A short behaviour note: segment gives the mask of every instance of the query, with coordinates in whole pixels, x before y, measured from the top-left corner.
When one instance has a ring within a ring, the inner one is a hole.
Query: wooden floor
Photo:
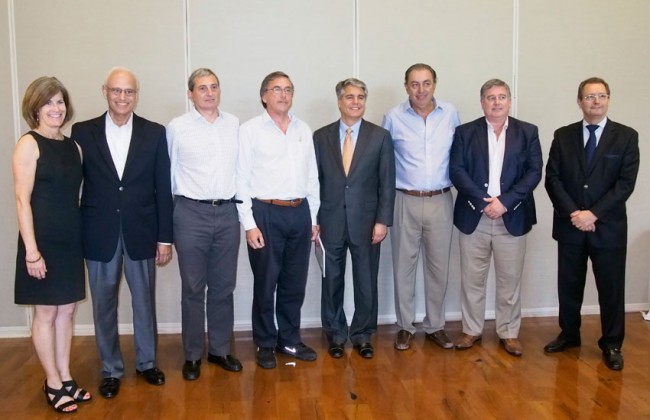
[[[482,343],[467,351],[444,350],[425,340],[423,333],[417,333],[410,351],[398,352],[392,348],[396,326],[381,326],[375,338],[375,358],[364,360],[348,346],[344,358],[334,360],[326,354],[327,344],[319,329],[303,330],[303,340],[320,352],[317,362],[303,362],[278,355],[278,369],[265,370],[255,366],[254,345],[249,332],[236,334],[235,354],[243,361],[244,369],[239,373],[230,373],[204,361],[199,381],[185,382],[180,374],[183,358],[180,335],[162,335],[159,340],[159,366],[166,374],[167,384],[155,388],[134,375],[132,336],[121,337],[127,370],[119,395],[111,400],[105,400],[98,394],[99,364],[93,337],[74,337],[73,342],[73,373],[78,382],[96,395],[93,401],[81,406],[77,415],[58,416],[46,403],[41,390],[43,374],[30,339],[0,339],[0,419],[49,419],[58,417],[88,419],[457,419],[650,419],[650,324],[637,313],[627,314],[627,334],[624,348],[625,370],[615,373],[604,366],[596,342],[599,335],[599,317],[583,317],[582,347],[554,355],[545,355],[541,349],[558,331],[556,318],[525,318],[520,335],[525,353],[520,359],[510,356],[498,345],[493,322],[488,322]],[[460,333],[460,322],[447,324],[452,339]]]

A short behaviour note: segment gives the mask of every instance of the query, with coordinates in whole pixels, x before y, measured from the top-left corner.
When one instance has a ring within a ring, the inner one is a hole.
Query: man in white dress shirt
[[[243,368],[241,363],[230,354],[234,319],[233,294],[236,283],[240,231],[235,196],[235,173],[238,150],[239,118],[219,110],[221,92],[219,78],[208,68],[199,68],[189,76],[187,94],[194,106],[189,112],[172,120],[167,127],[167,138],[171,164],[172,191],[174,195],[174,234],[182,285],[182,335],[185,358],[182,373],[185,380],[198,380],[205,339],[205,315],[207,310],[208,344],[207,360],[235,373]]]
[[[239,206],[241,222],[245,228],[250,262],[254,277],[254,290],[252,314],[253,338],[257,346],[257,364],[268,369],[276,367],[275,351],[303,360],[314,361],[317,356],[314,350],[302,343],[299,329],[309,264],[310,244],[318,236],[317,216],[319,205],[319,182],[311,130],[306,124],[290,113],[294,91],[293,83],[285,73],[273,72],[264,78],[260,91],[261,102],[265,109],[263,113],[241,125],[239,135],[240,145],[237,169],[237,197],[244,202]],[[273,317],[277,318],[277,329]]]

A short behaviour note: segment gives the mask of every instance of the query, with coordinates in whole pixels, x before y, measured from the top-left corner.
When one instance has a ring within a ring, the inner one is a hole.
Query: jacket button
[[[121,185],[118,189],[119,191],[123,191],[124,189]]]
[[[488,187],[488,183],[485,183],[484,186],[485,187],[487,188]]]
[[[586,183],[583,187],[584,189],[588,189],[589,187]]]

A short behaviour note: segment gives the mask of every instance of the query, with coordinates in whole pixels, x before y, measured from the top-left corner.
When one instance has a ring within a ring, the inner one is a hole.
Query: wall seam
[[[513,43],[512,58],[513,56],[512,65],[512,95],[511,114],[516,118],[518,114],[518,84],[519,54],[519,0],[513,0]]]
[[[18,74],[17,55],[15,17],[15,13],[14,0],[8,0],[7,4],[8,10],[8,29],[10,64],[10,71],[12,98],[14,135],[15,142],[17,142],[21,135],[20,128],[21,113],[19,89],[18,84]],[[31,307],[25,307],[25,325],[28,331],[31,331],[31,326],[33,317],[33,313]]]

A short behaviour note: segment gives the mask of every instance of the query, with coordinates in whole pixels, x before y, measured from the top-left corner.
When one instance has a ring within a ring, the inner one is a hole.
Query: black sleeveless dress
[[[79,194],[82,177],[82,167],[78,149],[74,141],[67,137],[62,141],[45,138],[34,131],[30,131],[38,145],[40,155],[37,161],[33,191],[31,195],[31,203],[36,244],[45,262],[47,271],[45,278],[40,280],[28,275],[25,259],[26,250],[22,238],[19,233],[16,265],[15,288],[15,304],[60,305],[76,302],[85,298],[85,275],[83,261],[81,230],[81,216],[79,206]]]

